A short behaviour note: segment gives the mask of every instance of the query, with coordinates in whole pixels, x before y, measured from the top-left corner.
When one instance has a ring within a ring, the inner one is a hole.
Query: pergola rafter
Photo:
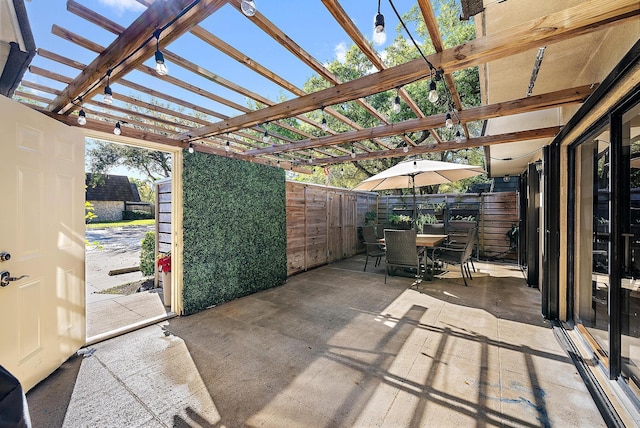
[[[444,47],[434,12],[428,0],[416,0],[435,50],[427,59],[443,77],[450,92],[448,96],[467,138],[462,144],[445,141],[438,134],[444,123],[444,113],[427,116],[405,90],[404,85],[430,78],[433,71],[422,58],[391,67],[387,66],[337,0],[321,0],[326,9],[378,71],[345,83],[259,11],[248,20],[328,83],[331,87],[308,94],[303,90],[206,29],[201,22],[225,6],[240,10],[240,0],[181,0],[163,1],[137,0],[148,8],[127,28],[72,0],[67,0],[67,9],[81,18],[114,34],[115,38],[107,47],[55,24],[52,28],[53,34],[98,54],[94,60],[86,64],[41,48],[39,56],[80,71],[76,77],[70,77],[33,65],[29,73],[62,83],[62,90],[26,78],[22,86],[39,94],[18,90],[17,95],[34,108],[72,126],[78,126],[73,111],[78,109],[81,95],[90,119],[86,126],[98,132],[110,132],[116,121],[128,121],[127,134],[133,137],[185,148],[192,142],[198,150],[250,161],[307,171],[303,164],[313,165],[407,156],[430,152],[504,143],[547,137],[555,128],[472,138],[467,127],[468,122],[582,102],[596,84],[481,107],[463,108],[452,72],[506,58],[541,46],[560,42],[638,17],[637,0],[595,0],[449,48]],[[249,89],[249,85],[228,80],[166,47],[187,32],[293,95],[291,100],[277,102]],[[372,95],[397,90],[416,117],[394,123],[365,99]],[[159,44],[168,60],[186,70],[194,79],[159,75],[143,62],[154,55],[153,29],[166,27],[159,35]],[[114,93],[115,104],[107,105],[96,99],[109,70],[110,82],[130,89],[134,94]],[[367,129],[338,110],[337,105],[355,103],[364,109],[375,126]],[[329,129],[320,133],[321,124],[307,113],[321,110],[341,123],[344,133]],[[218,86],[265,107],[255,110],[216,93]],[[156,88],[160,82],[198,97],[179,97]],[[148,81],[143,85],[126,78],[133,69],[143,74]],[[214,102],[239,113],[232,117],[207,106]],[[261,141],[265,126],[273,140],[268,143]],[[159,100],[164,106],[144,100],[143,95]],[[313,131],[298,128],[301,124],[308,125]],[[198,79],[214,84],[204,86]],[[421,137],[411,136],[415,132],[423,133]],[[199,97],[206,102],[193,101]]]

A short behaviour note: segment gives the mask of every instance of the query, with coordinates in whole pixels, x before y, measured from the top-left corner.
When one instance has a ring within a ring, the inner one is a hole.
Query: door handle
[[[23,275],[18,277],[14,277],[10,276],[10,272],[8,271],[4,271],[0,272],[0,287],[4,287],[8,286],[11,281],[17,281],[26,277],[28,277],[28,275]]]

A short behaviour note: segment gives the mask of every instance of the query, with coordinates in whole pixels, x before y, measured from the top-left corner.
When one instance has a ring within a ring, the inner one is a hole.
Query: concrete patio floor
[[[76,357],[27,394],[34,427],[210,426],[323,427],[346,426],[428,427],[495,426],[545,427],[550,426],[606,426],[566,352],[560,346],[549,323],[540,316],[540,291],[527,287],[518,268],[476,263],[481,272],[465,288],[460,278],[437,279],[411,288],[411,278],[390,277],[384,285],[383,266],[363,272],[364,256],[360,256],[291,277],[285,285],[236,300],[191,316],[177,318],[93,345],[89,357]]]

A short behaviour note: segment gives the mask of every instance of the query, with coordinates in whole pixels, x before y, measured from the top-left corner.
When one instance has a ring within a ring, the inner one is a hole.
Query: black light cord
[[[172,25],[200,2],[200,0],[195,0],[184,9],[164,26],[155,30],[153,34],[149,37],[138,47],[113,67],[109,68],[108,72],[81,94],[72,101],[75,106],[75,101],[81,100],[87,94],[100,85],[105,78],[106,77],[110,76],[111,72],[116,69],[131,58],[134,55],[146,46],[149,42],[155,38],[159,41],[159,37],[160,33],[170,26]]]
[[[392,0],[388,0],[394,12],[414,45],[422,57],[429,67],[432,74],[435,68],[431,62],[427,58],[422,51],[410,32],[407,27],[396,8]],[[381,1],[379,0],[379,5]],[[378,12],[379,14],[379,9]]]

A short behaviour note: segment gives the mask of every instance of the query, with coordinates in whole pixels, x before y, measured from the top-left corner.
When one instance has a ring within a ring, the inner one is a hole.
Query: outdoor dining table
[[[427,234],[416,234],[416,248],[424,248],[425,279],[429,280],[433,278],[433,267],[429,278],[426,277],[426,273],[428,269],[428,251],[431,250],[432,260],[435,263],[434,257],[435,249],[447,239],[449,235]],[[378,240],[382,243],[384,243],[384,239]]]
[[[424,260],[425,272],[424,279],[428,280],[432,280],[434,275],[435,265],[431,266],[430,274],[431,275],[427,276],[427,272],[429,271],[429,267],[428,263],[429,259],[428,253],[431,249],[431,260],[434,265],[435,263],[435,251],[437,247],[445,241],[448,237],[448,235],[422,234],[417,234],[416,239],[416,247],[421,247],[425,249],[424,254]]]

